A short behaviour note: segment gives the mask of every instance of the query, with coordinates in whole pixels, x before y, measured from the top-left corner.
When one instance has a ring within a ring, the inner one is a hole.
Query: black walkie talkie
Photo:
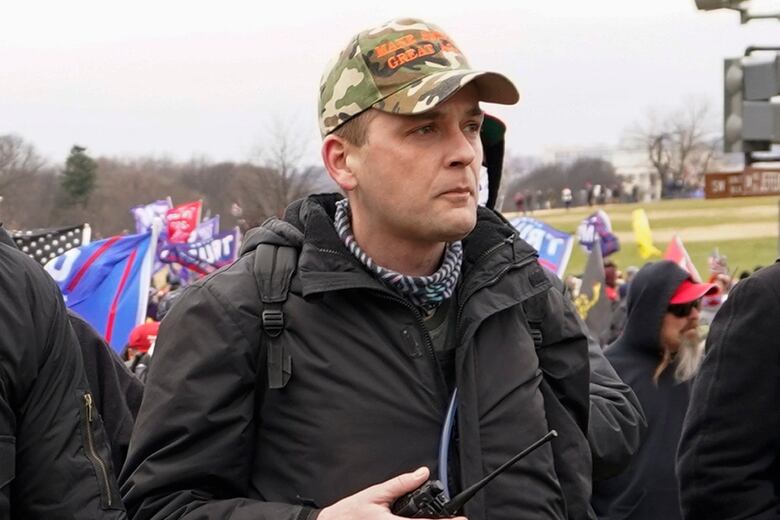
[[[445,497],[443,484],[437,480],[430,480],[417,489],[397,499],[391,507],[391,512],[395,515],[408,518],[453,518],[463,506],[469,500],[488,483],[512,465],[557,435],[556,430],[551,430],[543,437],[519,453],[481,480],[449,500]]]

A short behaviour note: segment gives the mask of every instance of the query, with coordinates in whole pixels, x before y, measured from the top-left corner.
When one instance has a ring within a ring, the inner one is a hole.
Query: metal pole
[[[741,24],[745,24],[749,21],[759,19],[776,19],[780,20],[780,13],[776,14],[751,14],[745,10],[740,10],[740,18]]]
[[[744,52],[744,56],[748,56],[754,52],[763,51],[780,51],[780,46],[748,46]]]

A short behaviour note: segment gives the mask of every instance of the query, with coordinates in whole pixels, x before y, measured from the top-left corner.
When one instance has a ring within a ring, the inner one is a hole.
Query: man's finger
[[[405,473],[379,484],[366,489],[365,492],[369,496],[371,501],[378,504],[384,504],[389,505],[399,497],[416,489],[426,482],[429,475],[429,471],[427,467],[422,467],[411,473]]]

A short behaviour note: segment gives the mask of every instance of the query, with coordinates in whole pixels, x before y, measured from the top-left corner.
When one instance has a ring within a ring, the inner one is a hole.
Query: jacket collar
[[[269,219],[259,230],[248,233],[247,238],[248,248],[253,249],[261,240],[300,248],[299,273],[304,297],[323,292],[347,289],[365,288],[395,294],[369,272],[352,254],[343,243],[334,228],[335,203],[343,197],[337,194],[314,195],[290,205],[285,213],[284,224],[277,219]],[[503,268],[530,258],[536,254],[532,247],[518,237],[513,227],[499,214],[492,210],[479,207],[476,227],[463,241],[464,255],[458,294],[467,295],[488,282]]]

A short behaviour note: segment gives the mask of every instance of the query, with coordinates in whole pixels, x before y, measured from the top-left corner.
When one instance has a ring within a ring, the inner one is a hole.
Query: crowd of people
[[[640,196],[638,187],[634,186],[630,192],[623,190],[619,183],[609,187],[587,182],[583,186],[574,191],[568,186],[564,187],[558,195],[551,187],[546,190],[539,189],[533,190],[527,188],[517,191],[513,197],[516,211],[525,215],[534,211],[561,207],[568,210],[573,206],[590,206],[626,202],[639,202]]]
[[[501,74],[472,70],[459,48],[440,28],[421,20],[398,19],[355,35],[327,68],[320,85],[319,116],[324,166],[343,194],[310,195],[246,235],[237,262],[181,289],[173,278],[154,300],[154,319],[133,331],[122,361],[91,326],[68,312],[53,279],[0,232],[0,519],[106,518],[162,519],[389,520],[394,502],[434,479],[440,482],[439,506],[554,429],[558,436],[504,471],[457,510],[459,520],[560,519],[699,519],[776,518],[780,509],[778,494],[775,321],[768,317],[780,292],[780,266],[767,267],[732,287],[698,281],[672,261],[658,261],[634,270],[625,282],[614,262],[605,264],[609,298],[625,311],[611,343],[603,350],[575,310],[568,285],[540,266],[535,252],[499,213],[476,202],[481,166],[497,164],[493,142],[484,145],[486,124],[502,131],[500,120],[487,119],[478,103],[516,104],[519,92]],[[705,340],[699,321],[702,302],[712,299],[720,305]]]

